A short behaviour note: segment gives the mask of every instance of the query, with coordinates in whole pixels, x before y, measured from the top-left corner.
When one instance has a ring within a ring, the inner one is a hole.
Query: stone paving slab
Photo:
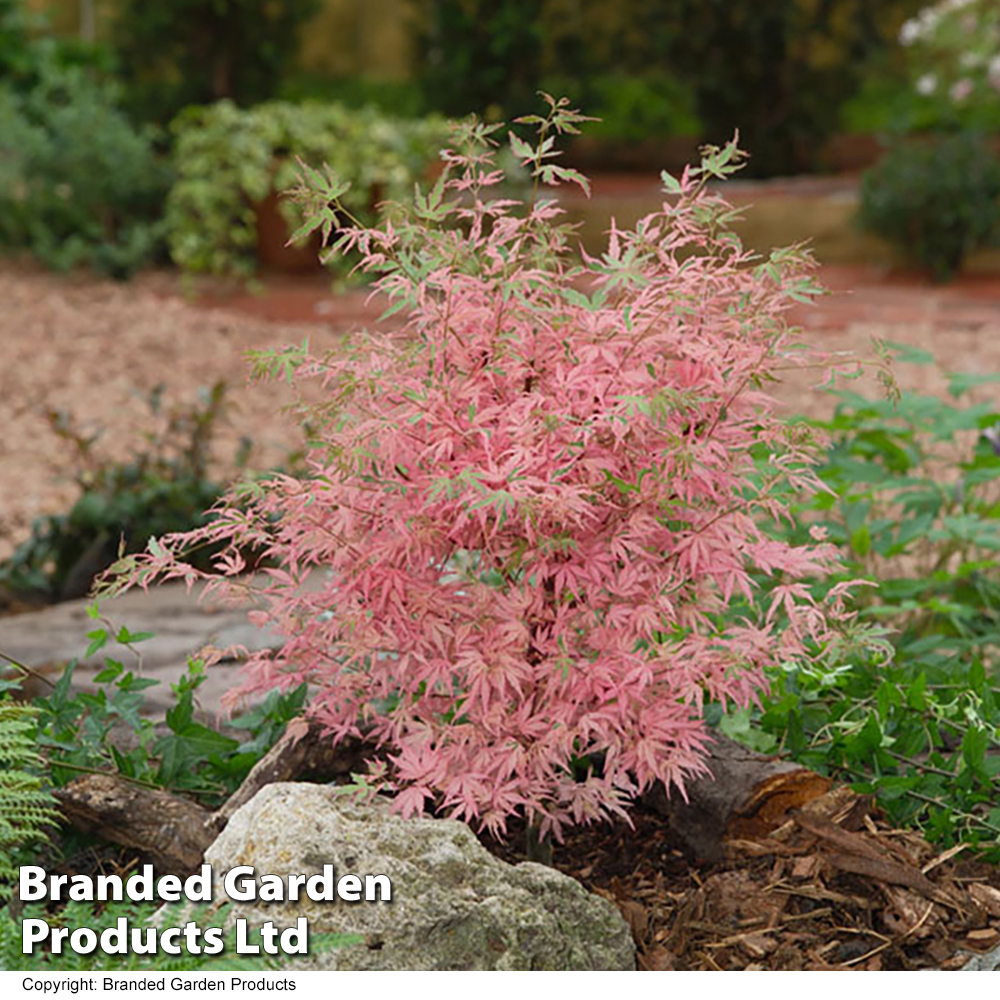
[[[170,687],[185,671],[187,658],[208,644],[222,649],[239,644],[251,651],[281,646],[280,637],[247,621],[247,607],[223,606],[220,602],[200,601],[201,588],[195,586],[189,594],[183,582],[172,582],[145,591],[137,590],[99,601],[100,612],[117,628],[125,625],[131,632],[150,631],[155,636],[135,646],[142,655],[141,675],[162,682],[146,691],[149,715],[158,716],[172,703]],[[136,657],[126,648],[113,643],[86,659],[87,633],[102,626],[87,615],[88,600],[76,600],[37,611],[0,619],[0,652],[42,672],[52,680],[58,678],[62,665],[77,657],[79,661],[76,676],[84,687],[101,668],[106,654],[122,661],[128,669],[136,670]],[[240,662],[222,662],[208,669],[207,678],[199,689],[199,703],[204,712],[221,713],[221,697],[241,680]]]

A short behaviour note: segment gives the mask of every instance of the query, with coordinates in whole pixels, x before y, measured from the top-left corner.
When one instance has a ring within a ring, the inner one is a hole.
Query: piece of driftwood
[[[241,785],[219,810],[212,812],[183,797],[148,788],[116,775],[101,774],[79,777],[56,792],[65,818],[74,826],[110,842],[132,848],[149,855],[160,874],[189,874],[200,866],[206,849],[224,828],[235,811],[269,783],[308,777],[329,781],[360,770],[370,747],[359,740],[347,740],[335,747],[318,726],[304,719],[296,719],[287,726],[284,734],[250,772]]]
[[[254,767],[240,787],[218,811],[210,812],[186,799],[146,788],[111,775],[91,775],[76,780],[58,792],[64,813],[73,825],[99,834],[108,841],[142,850],[151,855],[164,872],[184,873],[198,868],[204,851],[227,824],[233,813],[269,783],[309,777],[329,781],[359,770],[371,748],[360,740],[347,740],[335,747],[319,726],[302,718],[290,723],[282,737]],[[759,836],[782,825],[792,812],[827,792],[831,781],[801,766],[757,753],[723,736],[711,746],[707,764],[712,774],[686,783],[687,802],[676,794],[668,798],[660,785],[649,794],[647,803],[664,815],[694,856],[710,861],[723,857],[725,839]]]
[[[264,785],[309,776],[329,781],[361,770],[364,761],[371,748],[360,740],[348,739],[335,746],[329,736],[324,736],[321,728],[309,720],[300,717],[290,722],[282,736],[251,770],[240,786],[219,810],[208,818],[207,823],[215,835],[222,831],[235,811],[251,799]]]
[[[668,796],[662,785],[657,785],[647,796],[646,803],[665,817],[694,857],[709,861],[722,859],[725,839],[760,836],[781,825],[792,812],[827,792],[831,781],[800,765],[758,753],[720,734],[710,748],[707,764],[710,774],[685,783],[686,800],[676,793]]]
[[[54,793],[59,801],[64,815],[72,825],[83,831],[96,834],[107,841],[136,849],[148,855],[159,873],[185,875],[197,869],[202,862],[203,854],[215,836],[205,824],[211,813],[195,803],[167,792],[148,788],[115,775],[91,774],[76,779]]]

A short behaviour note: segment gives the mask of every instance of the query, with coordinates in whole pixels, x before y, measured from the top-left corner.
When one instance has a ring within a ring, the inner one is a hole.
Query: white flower
[[[918,93],[925,96],[933,94],[937,87],[937,79],[934,74],[928,73],[919,77],[915,83],[915,87]]]
[[[919,40],[921,33],[921,24],[915,19],[910,19],[903,23],[900,29],[898,38],[900,43],[904,46],[908,46]]]
[[[938,8],[933,7],[924,9],[919,16],[920,30],[921,35],[925,36],[933,33],[937,28],[943,16],[943,11]]]
[[[990,82],[995,87],[1000,86],[1000,53],[991,59],[987,68],[987,75]]]

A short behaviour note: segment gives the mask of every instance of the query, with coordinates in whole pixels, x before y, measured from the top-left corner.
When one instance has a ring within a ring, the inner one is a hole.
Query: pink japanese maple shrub
[[[790,486],[812,486],[810,444],[780,420],[764,387],[776,367],[788,364],[786,309],[813,291],[807,258],[793,250],[757,261],[725,226],[731,210],[707,185],[738,168],[737,144],[714,150],[678,180],[664,174],[665,203],[626,233],[611,223],[607,250],[598,260],[575,252],[556,203],[538,196],[547,186],[587,180],[553,163],[555,136],[583,120],[562,101],[549,101],[548,115],[523,119],[538,130],[534,146],[511,134],[512,149],[536,180],[530,205],[491,195],[503,175],[493,167],[491,128],[466,124],[434,189],[377,230],[345,222],[335,179],[306,167],[302,196],[311,202],[311,220],[338,249],[356,251],[406,325],[393,335],[364,334],[322,360],[295,348],[258,356],[258,366],[322,384],[325,402],[305,409],[315,433],[309,478],[273,477],[219,509],[210,526],[156,542],[131,569],[131,581],[204,575],[175,559],[191,543],[228,542],[211,586],[239,588],[243,546],[258,545],[274,562],[256,619],[286,636],[281,650],[251,655],[241,695],[309,682],[316,690],[309,709],[335,739],[362,733],[389,750],[371,783],[395,793],[395,806],[407,816],[431,807],[500,832],[509,816],[521,812],[545,834],[616,812],[657,779],[676,792],[704,767],[706,699],[743,706],[753,700],[768,667],[823,645],[838,606],[819,606],[802,580],[833,567],[833,552],[821,545],[794,547],[765,537],[758,522],[787,514],[779,498]],[[731,601],[754,596],[753,576],[763,573],[779,579],[766,606],[739,619],[725,613]]]

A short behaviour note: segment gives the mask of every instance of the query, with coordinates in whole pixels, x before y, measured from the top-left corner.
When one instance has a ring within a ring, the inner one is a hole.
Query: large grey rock
[[[487,853],[466,825],[445,819],[402,819],[389,813],[386,802],[363,803],[328,786],[293,783],[268,785],[234,815],[225,831],[205,854],[216,880],[214,900],[227,899],[219,880],[236,865],[253,865],[257,875],[320,873],[324,863],[333,863],[337,879],[344,874],[387,874],[392,884],[392,902],[315,902],[305,898],[297,902],[234,903],[233,910],[255,926],[272,919],[278,927],[293,926],[299,916],[307,917],[310,935],[345,932],[365,935],[365,942],[286,961],[289,969],[414,970],[632,970],[636,963],[631,934],[614,905],[586,891],[578,882],[548,867],[531,863],[509,866]]]
[[[971,955],[968,962],[963,966],[960,971],[1000,971],[1000,945],[985,953],[981,954]]]

